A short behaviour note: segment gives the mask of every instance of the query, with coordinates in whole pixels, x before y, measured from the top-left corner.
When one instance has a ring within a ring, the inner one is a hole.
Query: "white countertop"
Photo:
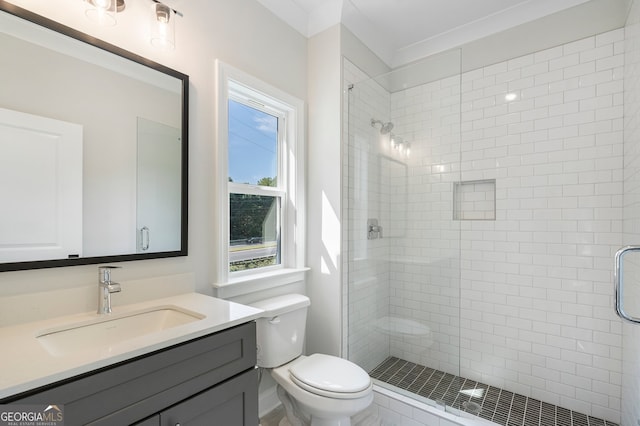
[[[181,295],[122,306],[115,307],[111,316],[116,317],[137,311],[162,306],[174,306],[205,315],[203,319],[119,342],[115,345],[98,347],[87,347],[82,350],[64,354],[51,354],[37,338],[43,331],[62,328],[68,325],[88,322],[103,317],[93,312],[84,313],[4,327],[0,327],[0,399],[130,359],[148,353],[229,328],[259,318],[262,310],[196,293],[188,293]]]

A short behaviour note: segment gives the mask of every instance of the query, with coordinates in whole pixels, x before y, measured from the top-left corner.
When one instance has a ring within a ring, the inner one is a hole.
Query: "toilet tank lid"
[[[288,295],[279,296],[250,303],[249,306],[264,310],[263,317],[272,317],[310,306],[310,299],[306,296],[298,294],[286,294]]]

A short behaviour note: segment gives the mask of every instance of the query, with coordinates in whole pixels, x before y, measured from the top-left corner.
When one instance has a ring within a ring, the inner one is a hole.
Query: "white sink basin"
[[[21,393],[107,367],[215,333],[262,317],[263,312],[258,309],[197,293],[182,293],[171,296],[116,306],[111,315],[97,315],[94,310],[6,326],[0,328],[0,400]]]
[[[118,315],[99,316],[96,319],[40,331],[35,338],[43,345],[47,351],[53,355],[59,356],[89,349],[103,349],[108,350],[112,346],[128,340],[138,338],[153,333],[204,319],[204,315],[175,306],[160,306]]]

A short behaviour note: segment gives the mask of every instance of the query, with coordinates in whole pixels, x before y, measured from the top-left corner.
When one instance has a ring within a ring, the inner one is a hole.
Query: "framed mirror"
[[[0,0],[0,72],[3,82],[0,86],[0,271],[9,271],[182,256],[187,256],[188,151],[188,76],[16,6]]]

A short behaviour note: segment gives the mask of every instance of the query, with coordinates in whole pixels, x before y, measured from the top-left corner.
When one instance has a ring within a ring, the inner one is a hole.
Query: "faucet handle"
[[[106,284],[107,291],[110,293],[116,293],[121,292],[121,285],[118,283],[113,283],[113,282],[107,285]]]

